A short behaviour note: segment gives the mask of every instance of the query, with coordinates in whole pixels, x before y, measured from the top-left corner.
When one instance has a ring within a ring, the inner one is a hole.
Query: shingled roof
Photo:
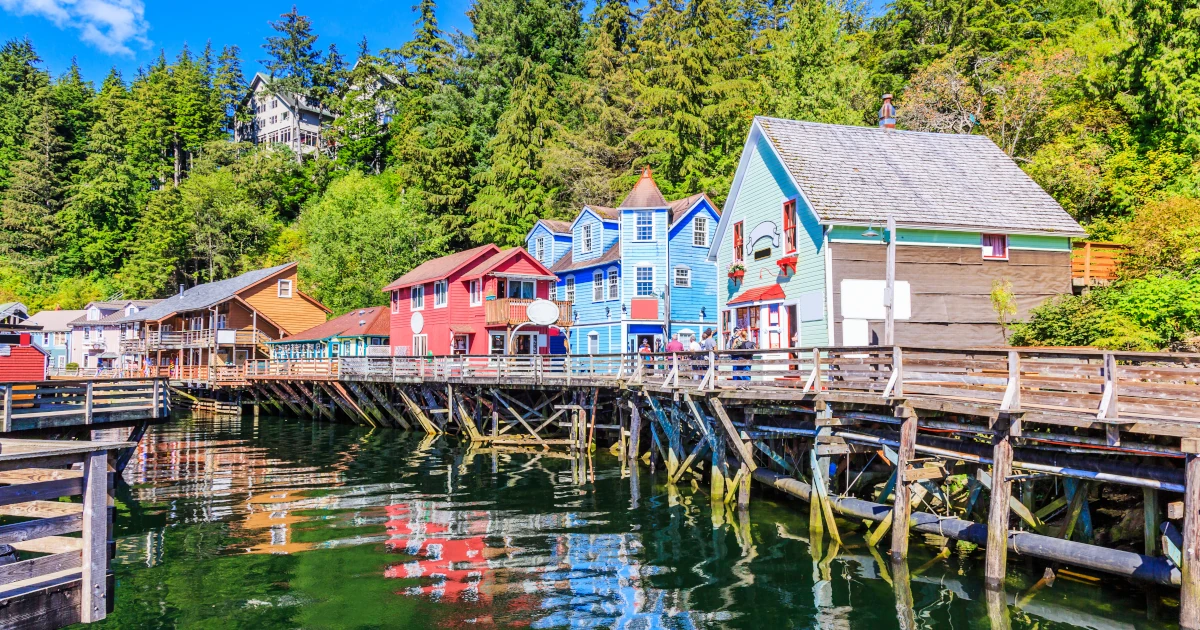
[[[388,309],[384,307],[370,307],[355,310],[296,334],[271,343],[285,343],[324,340],[332,337],[371,336],[390,336],[390,318]]]
[[[618,242],[612,245],[599,257],[577,262],[573,261],[573,256],[572,252],[568,252],[557,261],[549,270],[556,274],[602,265],[608,263],[615,262],[620,260],[620,243]]]
[[[621,204],[617,209],[644,208],[663,208],[669,206],[653,179],[650,167],[645,167],[639,179]]]
[[[1086,232],[1057,203],[986,136],[913,132],[756,117],[756,121],[823,224],[878,224],[891,214],[901,226],[1060,234],[1064,236],[1086,236]]]
[[[228,279],[194,286],[180,293],[164,299],[121,320],[126,322],[143,321],[157,321],[177,313],[198,310],[220,303],[233,297],[239,292],[294,266],[295,262],[252,271]]]
[[[408,272],[382,289],[384,292],[412,285],[424,283],[445,278],[457,270],[475,260],[485,253],[493,255],[500,252],[500,248],[492,243],[482,246],[458,252],[427,261]]]

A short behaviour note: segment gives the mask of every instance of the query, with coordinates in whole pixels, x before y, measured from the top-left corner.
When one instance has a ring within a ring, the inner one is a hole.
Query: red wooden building
[[[557,277],[523,248],[502,250],[495,245],[486,245],[425,262],[384,288],[390,295],[391,314],[390,339],[393,356],[414,356],[454,354],[542,354],[566,352],[561,329],[569,325],[570,304],[558,302],[560,317],[556,326],[538,326],[531,324],[526,316],[526,306],[535,299],[553,299]]]
[[[46,381],[47,353],[39,347],[32,343],[30,332],[20,333],[0,333],[0,382]]]

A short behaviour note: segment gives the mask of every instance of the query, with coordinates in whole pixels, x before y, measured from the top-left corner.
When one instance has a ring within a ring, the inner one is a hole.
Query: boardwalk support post
[[[1182,438],[1181,449],[1186,455],[1185,475],[1184,511],[1180,568],[1181,572],[1180,617],[1179,624],[1181,628],[1192,630],[1200,629],[1200,566],[1196,566],[1200,558],[1200,438]]]
[[[897,454],[893,512],[891,554],[893,561],[899,561],[907,558],[909,543],[909,523],[911,512],[911,493],[907,471],[911,461],[915,456],[918,422],[917,414],[898,406],[897,413],[908,412],[908,417],[904,418],[900,431],[900,442]]]
[[[1007,413],[1001,412],[994,423],[993,465],[986,550],[985,581],[989,588],[999,588],[1003,584],[1005,576],[1008,545],[1010,504],[1012,483],[1010,480],[1012,468],[1013,452],[1010,437],[1011,425],[1016,419]]]

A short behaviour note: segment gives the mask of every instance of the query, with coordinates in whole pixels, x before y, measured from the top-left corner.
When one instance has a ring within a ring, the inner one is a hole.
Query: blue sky
[[[260,47],[271,30],[267,23],[291,9],[292,2],[252,2],[153,0],[0,0],[0,40],[29,36],[49,70],[56,76],[68,67],[73,56],[77,58],[85,77],[98,85],[114,65],[130,80],[139,66],[148,65],[163,49],[169,58],[176,55],[186,42],[197,53],[210,40],[216,50],[227,43],[241,46],[244,69],[249,76],[257,69],[265,51]],[[415,0],[385,1],[375,0],[297,3],[299,12],[311,17],[322,48],[334,42],[348,59],[352,58],[363,35],[367,37],[373,50],[400,45],[412,35]],[[440,0],[438,10],[439,25],[446,31],[470,28],[465,14],[471,0]]]

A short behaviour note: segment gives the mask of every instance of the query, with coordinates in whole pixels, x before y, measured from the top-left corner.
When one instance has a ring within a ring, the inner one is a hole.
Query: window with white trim
[[[982,234],[982,254],[984,259],[1004,260],[1008,259],[1007,236],[1002,234]]]
[[[423,285],[418,285],[410,288],[410,310],[424,310],[424,295],[425,293]]]
[[[536,240],[536,258],[540,261],[545,262],[545,256],[544,237],[538,237]]]
[[[593,290],[593,302],[600,302],[604,300],[604,282],[603,273],[599,270],[593,271],[593,282],[592,286]]]
[[[650,241],[654,240],[654,213],[651,211],[637,211],[635,214],[635,241]]]
[[[400,309],[399,308],[399,291],[391,291],[391,312],[394,314],[398,314]]]
[[[434,308],[441,308],[447,306],[448,302],[448,280],[439,280],[434,282]]]
[[[594,247],[593,230],[593,226],[589,224],[582,227],[582,253],[588,253],[592,252]]]
[[[478,306],[482,304],[482,295],[481,280],[472,280],[468,282],[468,289],[470,300],[470,306]]]
[[[609,269],[607,273],[608,285],[608,300],[615,300],[619,299],[619,280],[618,271],[615,269]]]
[[[654,267],[648,266],[638,266],[636,269],[635,283],[637,296],[641,297],[654,295]]]
[[[279,279],[277,285],[277,297],[282,298],[292,298],[292,281],[289,279]]]
[[[682,266],[674,268],[674,287],[691,287],[691,272],[690,268]]]
[[[565,280],[565,301],[573,303],[575,298],[575,281],[574,276],[567,276]]]
[[[708,245],[708,218],[703,216],[697,216],[693,221],[693,245],[703,247]]]
[[[419,334],[417,335],[413,335],[412,342],[412,352],[411,356],[424,356],[428,354],[428,336],[425,334]]]
[[[594,331],[588,333],[588,354],[599,354],[599,334]]]

